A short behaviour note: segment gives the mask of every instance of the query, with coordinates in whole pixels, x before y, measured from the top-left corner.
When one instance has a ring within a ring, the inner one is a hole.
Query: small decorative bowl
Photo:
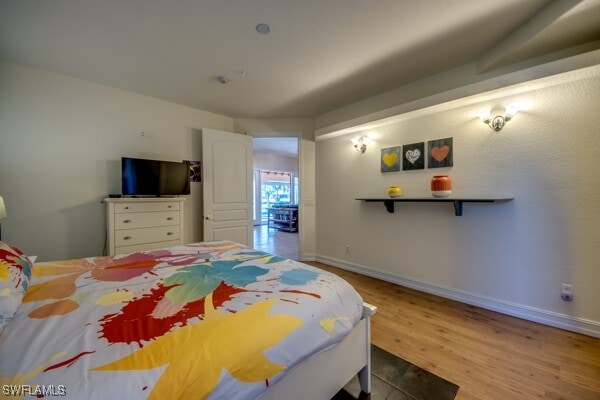
[[[403,193],[403,191],[401,187],[399,186],[390,186],[387,192],[390,197],[393,198],[401,197]]]

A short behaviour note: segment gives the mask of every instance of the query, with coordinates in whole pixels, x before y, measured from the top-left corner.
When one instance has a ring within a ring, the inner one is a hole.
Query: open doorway
[[[254,225],[264,225],[269,223],[269,210],[278,207],[284,207],[297,206],[298,202],[296,197],[297,191],[297,173],[290,171],[280,171],[268,169],[254,169],[255,198],[254,207]]]
[[[301,228],[299,224],[299,172],[298,137],[254,137],[253,142],[253,149],[254,247],[264,251],[297,260],[299,259],[299,237],[298,233]]]

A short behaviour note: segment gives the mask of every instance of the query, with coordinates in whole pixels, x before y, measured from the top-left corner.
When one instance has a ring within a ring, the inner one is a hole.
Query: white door
[[[204,224],[204,240],[230,240],[253,247],[252,180],[252,136],[208,129],[202,129],[203,206]]]

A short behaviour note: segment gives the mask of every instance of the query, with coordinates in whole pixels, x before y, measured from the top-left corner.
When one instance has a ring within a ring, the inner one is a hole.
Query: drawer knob
[[[172,205],[168,205],[167,208],[172,208]]]
[[[167,232],[167,235],[170,236],[174,235],[174,232]]]
[[[126,220],[124,220],[123,223],[131,223],[132,221],[128,219]]]
[[[174,218],[172,217],[168,217],[167,220],[170,221],[174,220]]]
[[[125,206],[124,209],[127,210],[129,209],[129,206]]]
[[[126,236],[122,239],[126,240],[130,240],[133,238],[130,236]]]

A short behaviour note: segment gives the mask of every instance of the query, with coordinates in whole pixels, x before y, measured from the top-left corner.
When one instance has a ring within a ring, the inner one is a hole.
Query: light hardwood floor
[[[372,321],[372,343],[412,363],[460,386],[456,400],[515,399],[556,399],[574,400],[579,399],[600,400],[600,339],[574,333],[523,320],[417,291],[319,263],[307,263],[340,275],[354,286],[366,302],[376,305],[378,310]]]
[[[270,228],[266,225],[259,225],[254,227],[254,248],[273,254],[279,255],[291,259],[298,260],[299,254],[299,241],[297,232],[291,233]]]

